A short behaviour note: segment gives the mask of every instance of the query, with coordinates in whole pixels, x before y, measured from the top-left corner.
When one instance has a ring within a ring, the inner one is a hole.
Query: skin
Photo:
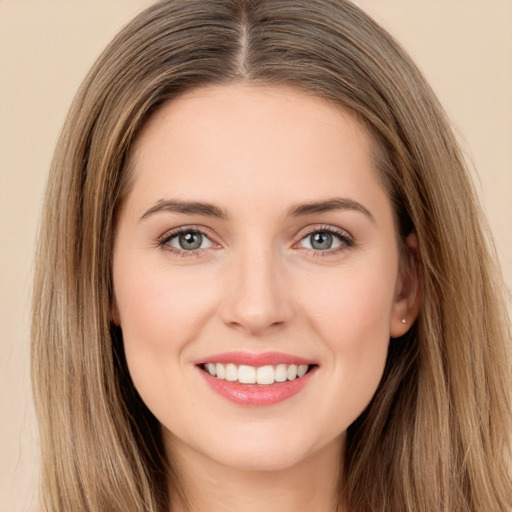
[[[401,271],[392,206],[378,179],[371,157],[371,141],[361,126],[349,113],[294,89],[236,84],[193,90],[164,105],[150,119],[136,141],[130,159],[134,178],[118,222],[113,264],[115,301],[112,319],[122,327],[128,366],[138,392],[161,424],[165,446],[194,511],[332,511],[336,508],[338,479],[347,429],[369,403],[382,376],[390,337],[403,335],[414,321],[419,298],[417,276],[413,270]],[[278,351],[315,361],[319,366],[304,389],[284,402],[264,407],[245,407],[228,401],[208,388],[194,362],[209,355],[238,350],[256,353]],[[204,202],[224,212],[224,218],[199,212],[178,212],[157,208],[165,200]],[[297,205],[329,201],[337,197],[362,206],[290,215]],[[178,237],[170,238],[176,228],[201,230],[205,236],[198,250],[180,250]],[[333,247],[326,250],[313,247],[310,233],[332,230]],[[185,510],[178,501],[172,510]],[[414,249],[413,234],[406,243]]]

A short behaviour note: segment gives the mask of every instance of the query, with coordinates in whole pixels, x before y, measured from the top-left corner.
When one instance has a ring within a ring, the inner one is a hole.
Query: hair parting
[[[134,158],[130,151],[146,120],[164,103],[193,88],[238,82],[264,87],[290,86],[333,103],[358,118],[374,141],[373,154],[378,175],[394,206],[403,260],[411,257],[404,238],[414,231],[419,249],[411,258],[421,274],[423,301],[418,319],[406,335],[391,341],[384,377],[369,407],[349,429],[344,468],[340,486],[340,504],[351,512],[504,512],[512,510],[511,483],[510,328],[496,255],[463,159],[445,114],[424,78],[399,45],[369,17],[347,0],[170,0],[157,2],[134,19],[114,38],[87,76],[74,100],[56,150],[47,187],[36,261],[32,325],[32,380],[41,441],[41,502],[45,512],[168,512],[176,495],[186,498],[169,461],[164,458],[158,423],[137,394],[127,370],[120,329],[112,323],[113,293],[111,264],[117,218],[130,187]]]

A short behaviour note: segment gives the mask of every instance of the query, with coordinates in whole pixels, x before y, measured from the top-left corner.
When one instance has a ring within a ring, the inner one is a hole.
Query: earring
[[[405,324],[407,323],[407,320],[404,318],[402,318],[401,321],[404,325]]]

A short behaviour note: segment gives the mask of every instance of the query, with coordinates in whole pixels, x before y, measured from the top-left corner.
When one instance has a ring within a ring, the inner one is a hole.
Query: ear
[[[416,233],[411,233],[406,239],[405,243],[406,247],[405,253],[402,257],[403,261],[400,262],[400,271],[395,292],[395,298],[391,314],[390,323],[390,337],[395,338],[402,336],[410,329],[418,314],[422,296],[422,286],[419,268],[418,247]]]

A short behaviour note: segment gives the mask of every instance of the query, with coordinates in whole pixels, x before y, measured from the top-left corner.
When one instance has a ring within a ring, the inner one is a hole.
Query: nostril
[[[276,331],[286,325],[286,322],[282,320],[274,321],[268,318],[268,315],[252,315],[246,314],[245,318],[241,318],[236,321],[233,320],[226,323],[232,328],[254,335],[258,335],[266,333],[269,331]]]
[[[290,296],[284,283],[277,274],[276,263],[274,259],[269,258],[261,265],[257,262],[247,260],[234,275],[230,276],[228,288],[225,293],[221,304],[220,314],[225,324],[252,334],[259,334],[270,329],[275,330],[281,328],[289,322],[293,310]]]

